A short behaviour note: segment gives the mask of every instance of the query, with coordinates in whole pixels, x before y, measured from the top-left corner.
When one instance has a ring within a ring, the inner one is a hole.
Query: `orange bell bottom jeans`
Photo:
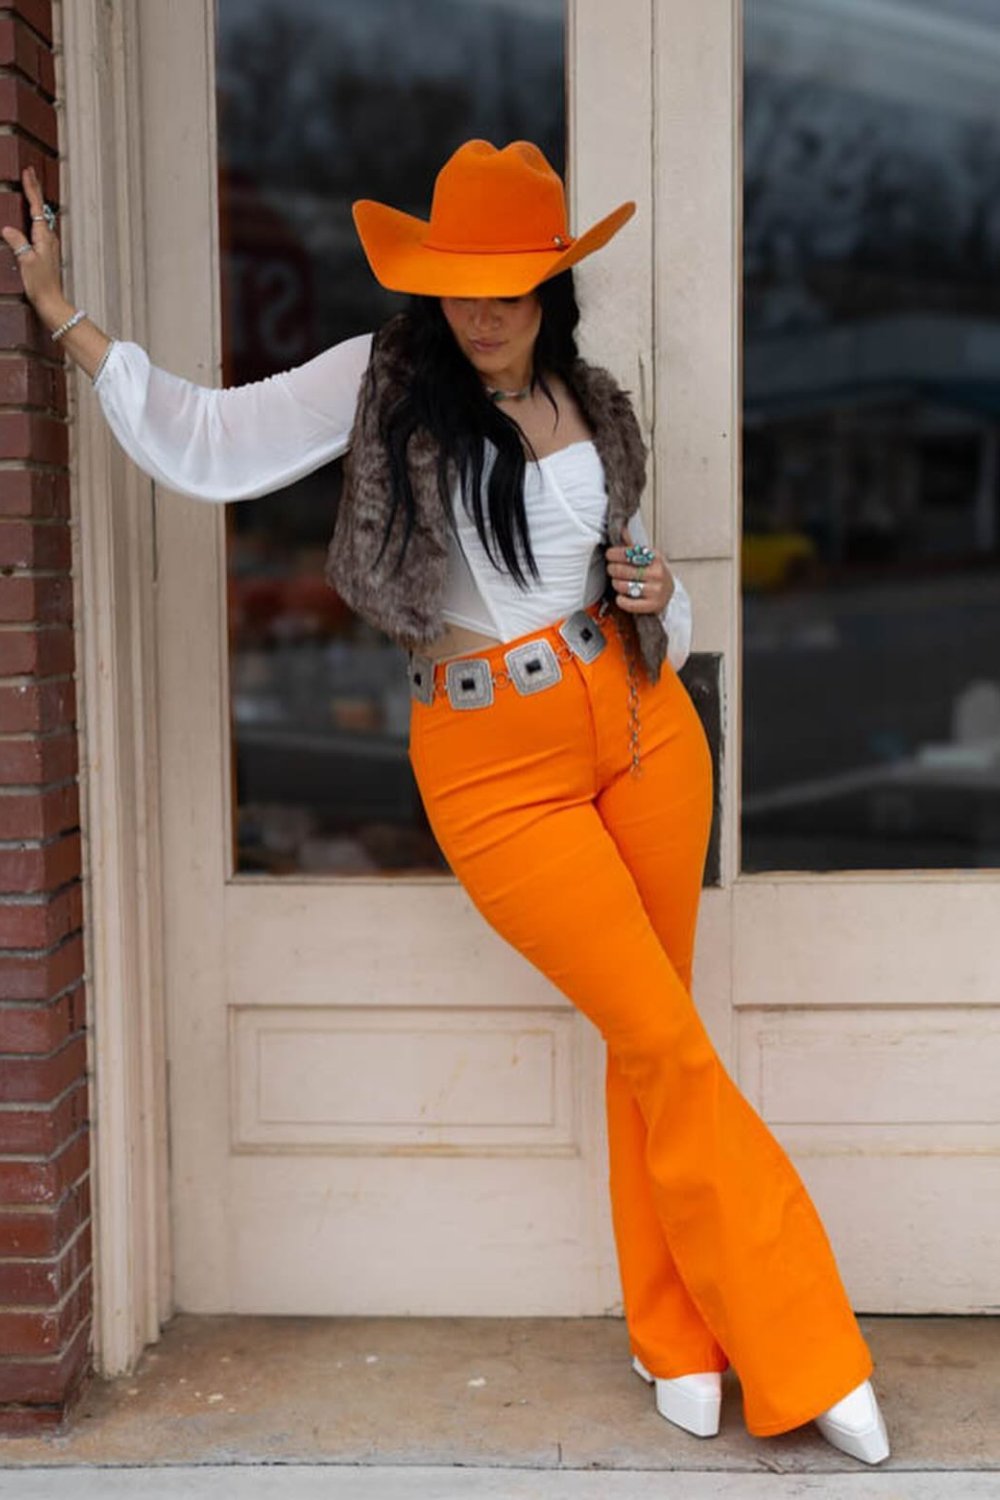
[[[559,682],[530,696],[503,682],[487,707],[455,710],[443,694],[444,665],[436,665],[434,701],[412,701],[410,758],[431,827],[454,873],[488,923],[552,981],[601,1032],[607,1045],[606,1096],[611,1211],[631,1351],[661,1378],[733,1366],[741,1384],[747,1429],[763,1437],[810,1421],[870,1375],[873,1361],[854,1317],[822,1222],[791,1160],[723,1067],[691,998],[693,944],[713,803],[711,754],[701,722],[684,685],[668,661],[653,686],[637,661],[641,770],[632,775],[627,658],[613,621],[600,620],[608,644],[591,663],[564,658]],[[566,655],[555,624],[480,653],[502,672],[504,650],[543,636]]]

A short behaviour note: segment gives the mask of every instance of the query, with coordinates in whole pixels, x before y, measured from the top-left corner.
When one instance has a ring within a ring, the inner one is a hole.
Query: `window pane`
[[[560,172],[565,153],[563,0],[304,0],[217,0],[217,76],[225,384],[239,384],[300,363],[342,339],[373,329],[405,302],[382,291],[371,277],[354,232],[349,206],[358,197],[372,197],[426,218],[436,171],[463,140],[479,136],[501,145],[517,137],[535,140]],[[446,867],[423,816],[407,757],[408,694],[403,653],[353,615],[323,581],[323,564],[339,491],[339,462],[271,496],[228,507],[228,561],[238,870],[278,873],[441,873]]]
[[[743,615],[744,637],[743,868],[759,870],[991,866],[1000,863],[1000,160],[1000,10],[988,0],[895,0],[887,6],[860,0],[745,0],[744,456]]]

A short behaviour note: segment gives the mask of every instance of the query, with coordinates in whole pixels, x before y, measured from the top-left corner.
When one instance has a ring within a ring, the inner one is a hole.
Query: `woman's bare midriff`
[[[474,654],[500,644],[499,639],[473,630],[466,627],[448,624],[442,634],[424,648],[424,654],[436,661],[442,660],[448,657]]]

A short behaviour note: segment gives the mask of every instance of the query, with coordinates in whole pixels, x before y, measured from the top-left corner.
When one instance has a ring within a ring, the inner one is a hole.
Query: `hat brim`
[[[430,248],[425,244],[430,228],[427,222],[373,200],[359,200],[353,204],[352,214],[361,243],[376,281],[390,291],[432,296],[483,297],[520,296],[604,246],[635,213],[635,202],[624,203],[562,249],[538,251],[488,252],[456,252]]]

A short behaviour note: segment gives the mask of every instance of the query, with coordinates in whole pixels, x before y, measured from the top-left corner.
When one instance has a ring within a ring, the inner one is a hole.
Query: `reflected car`
[[[748,590],[763,591],[777,590],[802,580],[813,572],[818,562],[818,549],[813,539],[803,532],[787,531],[748,531],[743,534],[741,550],[741,578],[743,587]]]

